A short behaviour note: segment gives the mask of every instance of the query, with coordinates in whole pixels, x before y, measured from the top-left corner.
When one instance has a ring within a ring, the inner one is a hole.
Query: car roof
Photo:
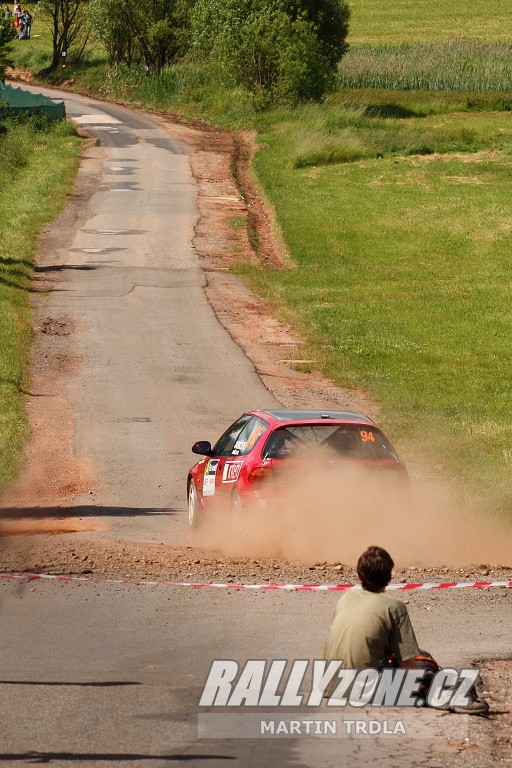
[[[369,418],[361,414],[349,411],[333,410],[307,409],[275,409],[270,410],[265,410],[256,412],[262,415],[267,415],[280,422],[315,421],[321,422],[330,420],[356,422],[373,423]]]

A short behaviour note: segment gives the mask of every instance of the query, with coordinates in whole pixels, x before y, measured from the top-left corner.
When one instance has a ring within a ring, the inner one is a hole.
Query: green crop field
[[[512,4],[503,0],[494,0],[469,3],[458,0],[447,2],[427,2],[423,0],[400,2],[385,2],[381,0],[353,0],[350,4],[352,12],[349,40],[350,48],[340,67],[342,86],[355,87],[440,90],[490,91],[512,91]]]
[[[341,87],[374,88],[410,90],[501,92],[511,95],[512,89],[512,47],[506,43],[459,39],[455,40],[393,45],[361,45],[352,47],[342,61],[339,71],[339,80]]]
[[[469,3],[465,0],[364,0],[349,0],[352,13],[349,40],[351,44],[369,43],[374,44],[446,40],[460,37],[487,40],[509,41],[512,33],[512,4],[506,0],[475,0]]]

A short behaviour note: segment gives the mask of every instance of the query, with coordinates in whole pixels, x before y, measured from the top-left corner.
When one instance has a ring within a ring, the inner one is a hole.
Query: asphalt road
[[[195,439],[217,437],[219,428],[247,408],[272,406],[275,401],[258,379],[251,365],[217,322],[203,294],[205,278],[191,244],[197,211],[186,146],[175,142],[149,119],[123,108],[65,95],[67,113],[100,139],[102,152],[101,174],[82,221],[72,234],[59,288],[47,297],[49,315],[69,321],[81,363],[69,372],[65,392],[76,415],[74,440],[77,456],[92,463],[98,480],[94,496],[76,497],[76,505],[95,505],[108,527],[108,536],[179,542],[183,536],[184,501],[183,476],[193,458],[188,448]],[[382,766],[492,765],[491,754],[463,749],[482,737],[468,719],[427,710],[407,715],[411,722],[424,725],[423,738],[289,739],[197,738],[198,700],[212,659],[296,659],[317,657],[337,597],[320,593],[246,593],[99,584],[1,583],[0,588],[0,766],[44,763],[59,766],[160,766],[185,762],[193,766],[365,766],[377,760]],[[410,596],[411,612],[421,641],[444,663],[460,664],[508,652],[512,623],[509,592]],[[151,513],[130,515],[130,509]]]

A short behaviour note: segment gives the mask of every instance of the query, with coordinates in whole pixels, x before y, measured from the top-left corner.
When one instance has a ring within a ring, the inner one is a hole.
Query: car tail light
[[[265,479],[268,479],[272,473],[272,467],[256,467],[249,473],[248,477],[248,481],[253,483],[255,482],[259,482]]]

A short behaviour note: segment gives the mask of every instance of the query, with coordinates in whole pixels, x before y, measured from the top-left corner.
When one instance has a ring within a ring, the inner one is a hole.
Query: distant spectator
[[[19,18],[20,23],[18,36],[17,36],[19,40],[30,39],[30,35],[32,22],[32,17],[28,10],[20,10],[21,12]]]
[[[15,27],[18,28],[20,27],[19,17],[21,13],[21,7],[19,3],[15,2],[14,4],[12,16],[13,16],[13,22]]]
[[[6,5],[4,12],[3,10],[3,15],[5,19],[10,20],[12,17],[12,13],[10,9]]]
[[[19,8],[19,12],[17,17],[18,23],[17,28],[18,26],[18,31],[17,38],[20,39],[23,33],[24,28],[25,24],[25,13],[21,6]]]

